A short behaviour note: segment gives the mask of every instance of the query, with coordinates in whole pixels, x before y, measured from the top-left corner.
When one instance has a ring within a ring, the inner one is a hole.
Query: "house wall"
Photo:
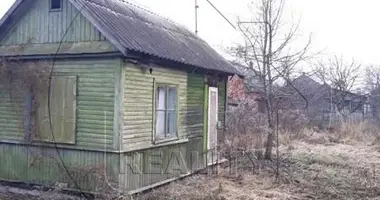
[[[101,150],[108,149],[118,149],[118,137],[114,137],[119,132],[114,132],[117,128],[114,131],[116,121],[114,117],[115,102],[117,97],[118,83],[120,72],[120,59],[99,59],[95,60],[84,60],[56,61],[54,67],[54,75],[77,76],[76,115],[76,135],[75,144],[68,147]],[[25,119],[24,112],[28,97],[21,95],[14,96],[8,91],[3,89],[0,93],[0,113],[2,113],[0,116],[0,142],[25,143],[27,135],[24,126]]]
[[[78,188],[75,186],[79,185],[81,190],[86,191],[96,191],[100,189],[104,189],[109,184],[114,187],[118,187],[119,163],[120,159],[118,153],[108,153],[96,151],[83,151],[72,149],[67,149],[48,147],[42,147],[4,143],[0,143],[0,180],[15,181],[21,181],[25,183],[41,184],[54,186],[58,183],[68,184],[68,188]],[[68,176],[64,166],[70,173],[72,177]],[[62,161],[57,153],[61,154]]]
[[[138,149],[142,147],[152,146],[153,128],[153,114],[154,92],[154,83],[165,83],[178,85],[178,100],[179,104],[178,135],[179,139],[186,138],[202,137],[203,131],[204,87],[204,79],[202,75],[190,74],[184,71],[160,67],[154,67],[151,75],[149,69],[143,68],[131,63],[126,63],[125,70],[124,95],[124,124],[122,142],[124,150],[129,150]]]
[[[121,60],[117,58],[113,59],[105,59],[74,61],[65,61],[56,63],[54,70],[57,75],[77,76],[77,113],[76,136],[76,147],[100,149],[102,150],[109,149],[118,149],[118,137],[114,137],[118,134],[116,127],[117,119],[115,119],[115,103],[117,101],[117,92],[119,87]]]
[[[192,73],[184,71],[156,66],[152,67],[152,74],[150,74],[149,67],[145,67],[125,61],[125,68],[124,93],[124,118],[123,125],[121,165],[120,184],[123,189],[129,191],[166,181],[176,176],[186,174],[203,167],[205,162],[203,154],[206,147],[207,127],[207,103],[208,93],[205,75]],[[165,83],[178,85],[179,105],[179,117],[178,132],[179,140],[160,144],[153,144],[153,123],[154,83]],[[226,86],[225,80],[223,80],[218,83],[219,91],[219,119],[224,126]],[[224,127],[222,127],[218,130],[219,138],[222,138]]]
[[[241,78],[237,76],[231,76],[233,77],[228,77],[228,101],[229,103],[238,104],[243,103],[250,102],[250,99],[248,99],[245,85],[244,79]]]
[[[205,95],[205,83],[204,76],[199,74],[195,74],[187,73],[187,104],[182,114],[184,115],[185,133],[186,137],[190,138],[202,136],[203,129],[205,125],[204,122],[204,118],[207,117],[203,114],[205,107],[204,103]]]
[[[76,9],[68,0],[62,0],[63,6],[61,11],[50,11],[50,0],[33,0],[22,5],[19,12],[13,18],[18,20],[13,21],[8,31],[5,36],[1,37],[0,44],[5,45],[31,44],[52,43],[68,42],[104,41],[105,37]]]
[[[67,0],[62,0],[62,9],[58,11],[50,11],[50,0],[33,0],[22,3],[9,22],[8,31],[3,31],[4,35],[0,35],[0,54],[9,55],[17,51],[16,55],[48,55],[57,53],[58,47],[60,47],[59,52],[64,54],[93,53],[113,52],[116,50],[89,21]],[[119,149],[119,121],[115,117],[118,113],[113,111],[120,106],[119,99],[121,68],[121,59],[117,58],[110,59],[88,59],[54,60],[54,75],[77,76],[77,84],[75,145],[68,146],[72,148],[80,148],[100,150],[109,149]],[[5,128],[0,130],[0,141],[6,141],[24,143],[27,137],[25,129],[25,111],[31,98],[26,98],[27,94],[14,94],[0,89],[0,114],[0,126]],[[45,67],[51,67],[52,63],[44,62]],[[13,48],[22,45],[23,48]]]
[[[198,137],[183,143],[166,145],[148,149],[125,153],[121,154],[120,169],[120,187],[125,191],[133,192],[133,190],[139,189],[155,184],[186,174],[193,172],[204,167],[204,162],[202,138]]]
[[[118,188],[120,169],[119,136],[120,136],[119,115],[114,111],[120,108],[121,62],[121,58],[114,58],[78,59],[55,59],[53,76],[73,76],[77,77],[76,87],[75,144],[56,144],[48,142],[42,143],[35,138],[31,140],[31,134],[36,134],[34,127],[31,133],[26,128],[28,124],[36,118],[30,111],[35,105],[30,92],[23,91],[15,93],[12,91],[0,86],[0,164],[0,180],[15,181],[38,184],[53,185],[57,183],[66,183],[69,188],[76,188],[78,184],[82,191],[95,191],[110,186]],[[0,55],[48,55],[55,54],[60,46],[60,53],[69,54],[115,52],[115,48],[107,42],[103,36],[70,4],[68,0],[63,0],[63,7],[61,11],[49,11],[49,0],[29,0],[22,4],[17,13],[13,15],[9,25],[0,37]],[[32,63],[47,67],[53,66],[50,61],[40,60]],[[25,62],[20,60],[20,68],[33,62],[31,61]],[[67,175],[68,170],[72,176]],[[19,48],[21,43],[23,48]],[[66,32],[66,36],[62,39]]]
[[[260,82],[257,77],[251,74],[251,77],[246,77],[248,80],[241,78],[237,76],[228,77],[228,87],[227,92],[228,90],[227,100],[228,104],[227,109],[227,114],[233,118],[237,114],[245,109],[246,110],[257,112],[256,114],[265,113],[266,108],[266,104],[263,91]],[[235,123],[232,119],[231,123]]]
[[[23,127],[28,96],[19,95],[15,97],[9,98],[10,94],[8,90],[1,90],[0,95],[0,164],[0,180],[9,180],[51,185],[57,182],[68,183],[70,188],[75,188],[72,178],[80,185],[81,189],[95,191],[106,167],[107,182],[114,184],[118,183],[120,155],[118,151],[119,137],[117,118],[114,111],[117,106],[118,93],[121,67],[121,59],[97,59],[85,60],[56,60],[53,75],[77,76],[77,80],[75,144],[65,144],[41,143],[36,140],[30,141],[26,139],[28,133]],[[64,164],[74,175],[70,179],[65,169]],[[64,165],[59,157],[57,151],[61,155]]]

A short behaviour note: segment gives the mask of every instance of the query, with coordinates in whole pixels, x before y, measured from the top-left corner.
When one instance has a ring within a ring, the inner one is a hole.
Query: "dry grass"
[[[275,199],[279,200],[298,199],[380,199],[380,162],[380,150],[377,128],[365,123],[359,124],[345,124],[329,133],[306,129],[295,134],[285,134],[281,135],[280,157],[279,162],[279,176],[276,178],[276,160],[272,161],[254,160],[255,167],[253,171],[241,165],[233,165],[232,171],[228,164],[219,168],[217,175],[196,175],[182,181],[163,187],[139,197],[136,199],[182,200],[193,199],[204,200],[239,199],[260,200]]]
[[[283,149],[283,158],[289,165],[286,167],[282,168],[282,176],[290,182],[308,190],[307,195],[316,199],[362,199],[379,198],[380,193],[378,193],[380,184],[380,179],[377,177],[380,169],[380,155],[375,146],[369,146],[362,144],[351,145],[347,144],[328,143],[324,144],[312,144],[299,141],[294,144],[295,148],[291,151]]]

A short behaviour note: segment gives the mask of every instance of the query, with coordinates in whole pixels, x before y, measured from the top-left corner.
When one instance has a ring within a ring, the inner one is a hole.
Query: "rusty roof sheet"
[[[82,13],[86,17],[121,51],[127,56],[129,52],[140,53],[158,58],[169,60],[196,67],[240,75],[240,72],[204,41],[187,29],[180,25],[153,13],[145,9],[125,1],[119,0],[70,0]]]

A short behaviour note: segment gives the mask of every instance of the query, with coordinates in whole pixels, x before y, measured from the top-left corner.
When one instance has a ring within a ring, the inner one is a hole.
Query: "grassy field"
[[[247,157],[242,157],[243,161],[231,168],[226,164],[218,168],[218,174],[203,175],[196,175],[184,180],[158,189],[139,198],[141,199],[184,200],[198,199],[203,200],[265,200],[312,199],[340,199],[344,200],[371,199],[380,199],[380,148],[376,135],[364,133],[348,133],[341,130],[340,134],[328,133],[312,133],[293,139],[288,136],[282,136],[280,141],[284,144],[279,147],[279,160],[268,161],[258,160],[244,162]],[[251,167],[254,162],[256,167]],[[277,164],[279,169],[277,174]]]

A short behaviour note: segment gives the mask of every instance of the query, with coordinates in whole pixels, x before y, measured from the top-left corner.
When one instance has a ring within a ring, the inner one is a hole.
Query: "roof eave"
[[[24,0],[16,0],[10,8],[9,10],[8,8],[8,10],[0,20],[0,27],[2,27],[10,17],[21,4]]]
[[[211,69],[209,67],[201,66],[196,66],[189,63],[179,61],[166,58],[157,57],[157,56],[144,53],[145,52],[137,52],[132,50],[130,51],[127,50],[127,54],[123,56],[127,59],[131,59],[140,62],[157,64],[167,66],[169,62],[172,66],[173,65],[175,64],[176,66],[180,65],[182,66],[191,67],[191,69],[196,69],[201,70],[205,72],[216,73],[222,74],[228,76],[232,76],[236,75],[240,77],[244,77],[245,76],[239,72],[241,71],[235,71],[234,73],[231,69],[231,71],[225,71],[221,70]]]

